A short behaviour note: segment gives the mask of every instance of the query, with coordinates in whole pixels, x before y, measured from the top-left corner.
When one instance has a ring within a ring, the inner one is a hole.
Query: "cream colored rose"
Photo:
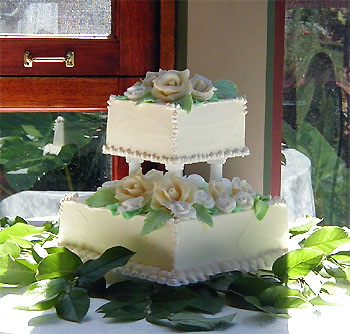
[[[195,74],[191,80],[192,86],[192,97],[202,101],[208,100],[213,96],[215,89],[212,84],[212,81],[205,77],[197,74]]]
[[[124,92],[124,96],[125,96],[130,100],[135,101],[139,100],[146,91],[147,90],[145,86],[142,84],[134,84],[134,85],[128,88],[127,91]]]
[[[188,204],[193,204],[195,200],[197,188],[192,184],[183,180],[181,177],[164,177],[164,178],[154,183],[153,197],[151,205],[158,208],[163,207],[170,208],[170,205],[174,202],[180,201],[190,203]]]
[[[250,209],[253,207],[254,203],[254,199],[252,195],[246,192],[242,191],[241,191],[233,197],[236,201],[237,205],[241,206],[244,210]]]
[[[154,86],[152,90],[152,95],[156,98],[165,102],[170,102],[178,100],[187,95],[191,93],[192,89],[192,85],[189,78],[190,71],[187,69],[183,71],[172,70],[166,71],[162,71],[157,78],[153,80]]]
[[[194,207],[189,203],[181,201],[177,201],[170,204],[169,208],[176,218],[187,220],[188,219],[192,219],[196,218],[196,211]]]
[[[142,174],[141,168],[138,173],[128,176],[124,178],[117,183],[116,192],[116,198],[121,202],[125,201],[129,199],[138,197],[143,196],[145,200],[149,199],[151,197],[153,188],[153,183],[147,182]]]
[[[149,71],[146,73],[146,77],[142,80],[144,86],[148,89],[152,89],[154,85],[154,80],[159,77],[160,73],[164,71],[160,69],[159,72],[153,72]]]
[[[246,192],[253,196],[257,195],[256,194],[252,187],[246,180],[242,180],[238,177],[234,177],[232,180],[232,195],[234,196],[240,192],[241,191]]]
[[[207,188],[207,192],[214,198],[215,202],[219,196],[222,195],[228,195],[229,191],[225,183],[221,181],[213,180],[211,180]]]

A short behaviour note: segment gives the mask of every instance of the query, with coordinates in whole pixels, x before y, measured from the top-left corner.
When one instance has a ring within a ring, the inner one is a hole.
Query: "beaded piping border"
[[[267,251],[254,258],[244,258],[240,260],[234,259],[222,261],[212,264],[186,270],[183,271],[179,270],[168,271],[154,266],[141,264],[130,261],[123,267],[113,269],[111,272],[115,274],[129,276],[163,284],[170,286],[178,286],[205,281],[209,279],[210,276],[223,272],[238,270],[244,272],[254,272],[261,268],[270,268],[275,260],[287,252],[287,249],[272,249],[274,250]],[[87,260],[98,258],[100,254],[77,247],[61,244],[80,256],[84,263]]]
[[[105,145],[103,147],[103,153],[108,154],[115,155],[137,159],[167,164],[189,164],[202,162],[206,162],[212,160],[218,160],[230,158],[235,157],[243,157],[251,154],[247,146],[242,149],[235,149],[231,150],[229,149],[223,152],[221,151],[215,153],[205,154],[198,154],[190,156],[174,156],[176,157],[159,156],[155,154],[148,153],[136,151],[132,151],[129,149],[125,149],[121,147],[117,147]]]

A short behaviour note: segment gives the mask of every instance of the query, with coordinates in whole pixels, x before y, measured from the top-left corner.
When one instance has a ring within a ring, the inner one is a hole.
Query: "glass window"
[[[283,141],[291,148],[297,149],[311,160],[312,170],[312,182],[317,216],[323,218],[326,225],[350,225],[350,102],[350,49],[349,45],[350,37],[350,16],[349,3],[347,8],[342,1],[326,1],[287,1],[286,12],[285,39],[284,93],[283,112]]]
[[[106,113],[53,113],[0,113],[0,165],[1,179],[0,188],[1,200],[18,192],[26,190],[81,191],[95,190],[104,182],[111,179],[111,157],[102,153],[102,147],[105,142],[106,122]]]
[[[34,34],[49,35],[78,35],[107,36],[111,34],[111,0],[77,0],[73,1],[69,0],[4,0],[0,2],[0,33],[13,34],[26,34],[30,35]]]

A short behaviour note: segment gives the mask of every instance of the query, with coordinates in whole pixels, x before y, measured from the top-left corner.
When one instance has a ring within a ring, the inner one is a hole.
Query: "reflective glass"
[[[73,35],[102,35],[106,36],[111,34],[111,0],[77,0],[73,1],[67,0],[0,0],[0,33],[15,34],[43,34],[64,35],[68,34]]]
[[[0,165],[1,179],[0,188],[1,200],[22,191],[30,190],[71,191],[92,191],[111,178],[111,157],[102,153],[102,147],[105,142],[106,124],[106,113],[58,113],[0,113]]]
[[[342,8],[337,1],[327,1],[327,5],[322,6],[323,1],[310,1],[307,6],[302,6],[295,1],[287,1],[285,33],[285,45],[283,122],[283,140],[289,147],[297,150],[311,160],[311,176],[317,216],[324,219],[324,224],[331,225],[345,225],[350,226],[350,78],[350,12],[349,8]]]

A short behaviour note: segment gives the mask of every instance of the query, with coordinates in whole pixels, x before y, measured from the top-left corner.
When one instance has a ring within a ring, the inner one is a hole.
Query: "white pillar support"
[[[142,160],[129,157],[126,157],[126,162],[128,163],[129,167],[129,175],[131,175],[137,173],[141,167],[141,163],[144,161]]]
[[[222,171],[223,165],[226,161],[226,159],[222,159],[218,160],[210,160],[207,162],[210,166],[210,180],[218,180],[222,179],[223,175]]]
[[[165,164],[166,169],[170,175],[174,176],[178,176],[182,177],[183,175],[184,164],[175,164],[167,163],[169,164]]]

